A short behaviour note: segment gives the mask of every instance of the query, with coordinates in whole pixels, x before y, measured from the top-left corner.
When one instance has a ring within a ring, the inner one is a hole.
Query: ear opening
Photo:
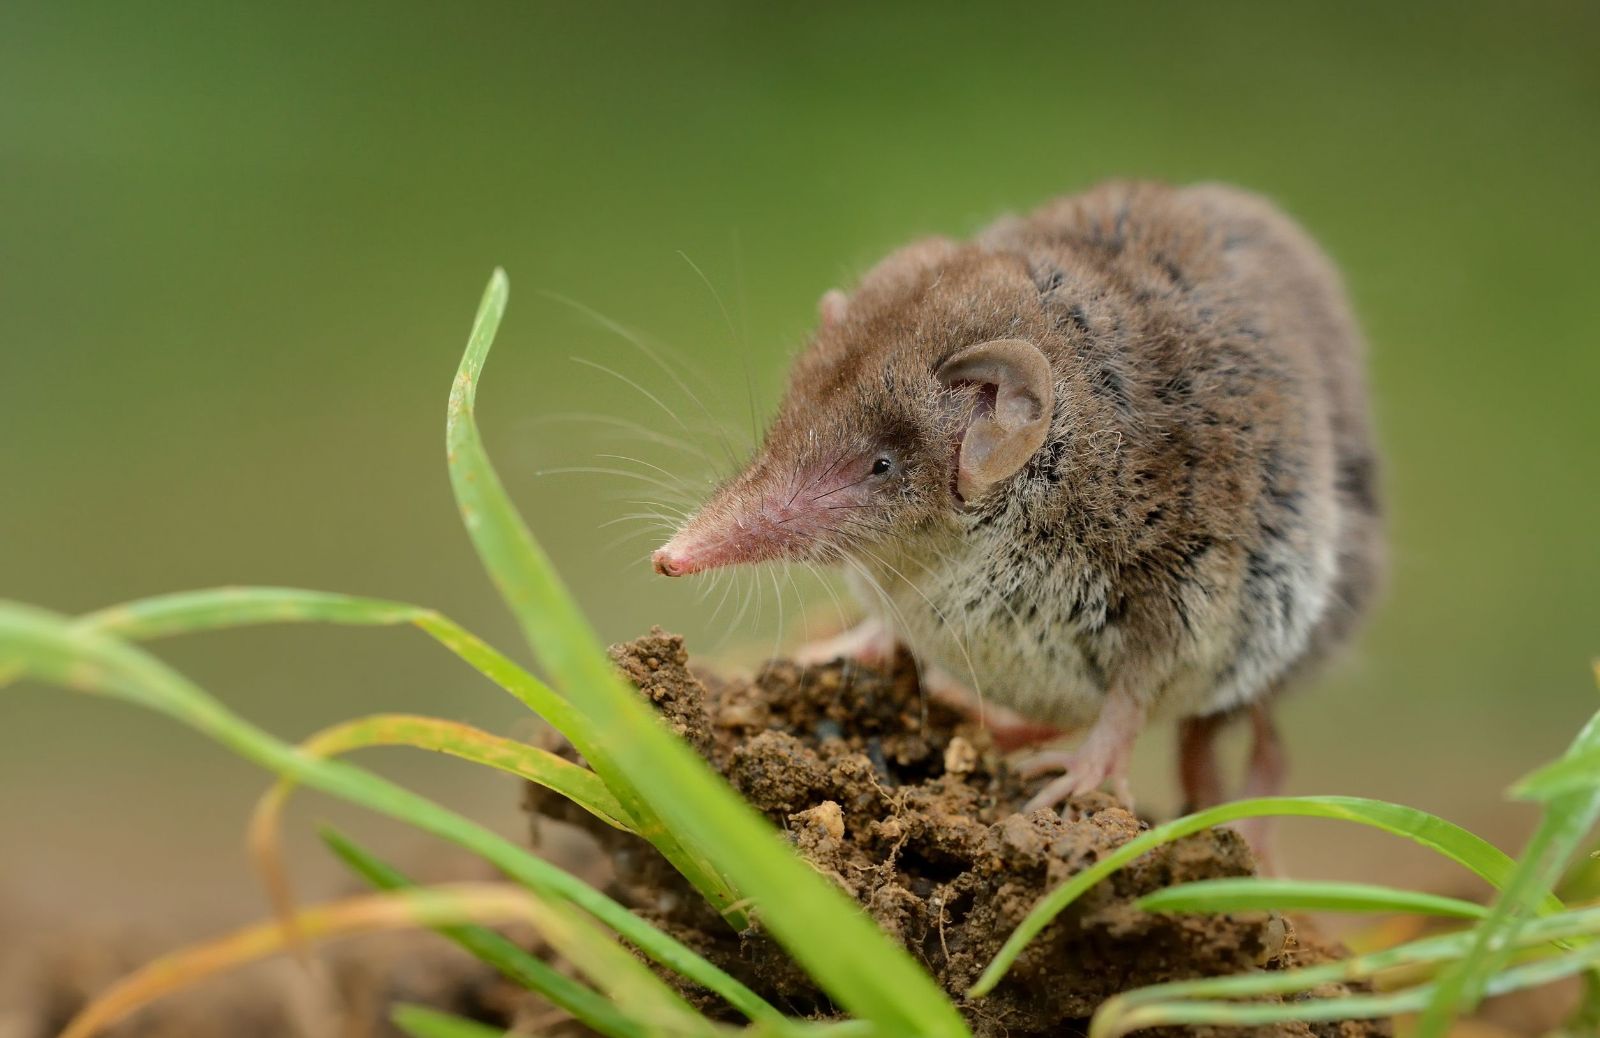
[[[1054,377],[1048,360],[1034,344],[1020,339],[1000,339],[973,345],[956,352],[937,369],[936,376],[945,387],[977,386],[979,390],[958,441],[955,484],[958,496],[965,502],[973,501],[1022,468],[1039,448],[1048,434],[1054,403]]]

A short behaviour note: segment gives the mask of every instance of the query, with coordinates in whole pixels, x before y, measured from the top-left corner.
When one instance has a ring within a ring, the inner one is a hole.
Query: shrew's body
[[[1382,549],[1360,339],[1335,271],[1307,235],[1267,202],[1229,187],[1112,183],[995,225],[968,242],[922,240],[885,258],[851,293],[824,296],[821,329],[795,364],[787,396],[758,456],[657,554],[657,568],[667,574],[784,556],[842,563],[878,629],[906,643],[914,654],[1032,719],[1061,727],[1093,726],[1077,751],[1044,759],[1067,772],[1040,799],[1049,802],[1120,776],[1134,738],[1148,716],[1185,720],[1183,779],[1192,802],[1217,798],[1208,752],[1215,719],[1269,698],[1345,641],[1378,584]],[[1257,711],[1257,788],[1277,764],[1264,708]]]

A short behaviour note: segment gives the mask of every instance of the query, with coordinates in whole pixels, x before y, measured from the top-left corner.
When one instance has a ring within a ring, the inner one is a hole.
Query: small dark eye
[[[894,467],[891,459],[884,457],[879,457],[874,462],[871,471],[871,475],[882,475],[887,473]]]

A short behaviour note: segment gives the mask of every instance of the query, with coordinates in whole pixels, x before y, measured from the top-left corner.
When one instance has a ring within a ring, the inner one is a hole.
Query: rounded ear
[[[956,489],[963,501],[973,500],[1023,467],[1043,443],[1049,430],[1054,401],[1054,379],[1050,364],[1038,347],[1024,340],[1006,339],[975,344],[958,351],[941,365],[935,375],[945,387],[978,386],[977,402],[968,417],[958,451]]]
[[[822,295],[818,304],[819,317],[824,328],[832,327],[843,321],[848,309],[848,298],[844,292],[836,288],[829,290]]]

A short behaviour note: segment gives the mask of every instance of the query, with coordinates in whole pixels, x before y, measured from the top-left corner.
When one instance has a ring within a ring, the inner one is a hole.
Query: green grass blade
[[[1325,984],[1367,981],[1386,972],[1453,961],[1462,957],[1470,947],[1474,936],[1470,930],[1427,937],[1396,946],[1313,966],[1160,983],[1126,992],[1114,998],[1121,1008],[1167,1001],[1199,999],[1246,999],[1311,991]],[[1600,933],[1600,908],[1589,908],[1540,917],[1519,934],[1517,949],[1532,949]]]
[[[377,714],[342,722],[318,732],[300,744],[301,751],[323,759],[377,746],[405,746],[442,753],[508,773],[553,790],[615,828],[630,830],[623,809],[597,775],[587,769],[540,748],[509,738],[494,735],[463,723],[410,714]]]
[[[250,625],[277,623],[326,623],[357,626],[413,625],[420,628],[557,728],[587,756],[602,756],[594,729],[567,701],[508,658],[436,611],[409,604],[325,592],[279,587],[222,587],[160,595],[120,604],[80,616],[72,622],[77,629],[111,634],[126,640],[141,641]],[[0,659],[0,687],[14,679],[20,668],[15,662]]]
[[[547,964],[495,930],[475,925],[440,926],[436,930],[511,980],[536,993],[607,1038],[645,1038],[648,1030],[616,1009],[612,1002]],[[326,825],[318,831],[326,846],[353,871],[379,890],[409,889],[417,886],[409,877]]]
[[[476,388],[507,299],[505,274],[496,271],[483,297],[450,398],[447,433],[450,474],[462,516],[477,551],[547,671],[572,702],[614,740],[615,760],[648,810],[666,822],[700,862],[711,862],[753,901],[764,925],[840,1005],[891,1033],[937,1036],[967,1034],[961,1018],[943,992],[906,952],[880,932],[853,902],[802,862],[755,811],[745,803],[691,749],[664,731],[654,713],[613,669],[599,641],[509,499],[481,444],[473,414]]]
[[[209,736],[239,755],[276,773],[408,823],[469,849],[544,897],[568,901],[595,916],[661,964],[720,995],[752,1019],[781,1020],[779,1013],[742,983],[584,882],[490,831],[402,787],[340,760],[317,761],[241,719],[178,673],[140,649],[106,635],[74,626],[65,618],[31,607],[0,601],[0,658],[17,661],[33,676],[74,689],[115,695],[166,714]]]
[[[1296,999],[1278,1005],[1254,1003],[1241,1004],[1179,998],[1134,1003],[1119,995],[1103,1005],[1092,1021],[1088,1038],[1118,1038],[1142,1029],[1167,1026],[1199,1025],[1243,1027],[1285,1022],[1311,1023],[1355,1019],[1376,1019],[1424,1009],[1436,995],[1437,985],[1428,984],[1380,994],[1356,994],[1320,999]],[[1499,995],[1519,990],[1541,987],[1593,968],[1600,962],[1600,945],[1591,944],[1580,949],[1511,967],[1491,976],[1485,986],[1485,995]]]
[[[540,935],[612,999],[619,1010],[648,1024],[650,1030],[682,1035],[704,1035],[714,1033],[714,1026],[644,963],[586,915],[567,905],[543,902],[535,908]]]
[[[1545,802],[1540,823],[1524,850],[1513,875],[1504,883],[1488,917],[1476,927],[1473,946],[1465,956],[1439,979],[1435,992],[1417,1023],[1416,1038],[1443,1038],[1455,1017],[1474,1008],[1487,991],[1489,977],[1504,968],[1517,934],[1559,880],[1562,872],[1600,816],[1600,789],[1590,785],[1553,796]],[[1600,713],[1593,715],[1560,760],[1576,760],[1600,751]]]
[[[442,614],[419,606],[332,593],[268,587],[230,587],[162,595],[126,603],[80,617],[75,623],[80,629],[101,631],[132,639],[156,638],[259,623],[318,622],[366,626],[404,624],[415,626],[533,710],[569,739],[611,791],[631,789],[628,782],[620,776],[597,728],[562,697],[510,659]],[[628,815],[629,828],[656,846],[674,864],[681,864],[685,852],[657,818],[649,815],[635,816],[636,802],[619,801]],[[0,659],[0,687],[9,681],[14,667]],[[724,914],[735,926],[745,925],[742,913],[731,910]]]
[[[472,412],[477,379],[505,306],[508,284],[503,271],[496,270],[484,295],[449,400],[446,437],[450,476],[462,519],[485,567],[530,639],[533,648],[568,697],[581,704],[586,685],[568,679],[581,671],[585,652],[601,650],[599,644],[558,634],[541,642],[533,640],[534,632],[546,625],[539,612],[565,596],[540,548],[513,509],[480,441]],[[660,835],[652,842],[736,930],[749,925],[739,904],[744,900],[705,855],[681,846],[680,834],[671,826],[654,824],[660,820],[634,775],[608,785],[636,820]],[[590,703],[582,711],[599,730],[616,735],[615,719],[594,711]],[[552,629],[560,624],[556,614],[548,618]],[[603,668],[609,676],[609,662],[602,657]]]
[[[1242,877],[1198,881],[1158,890],[1135,903],[1147,912],[1220,913],[1247,911],[1331,911],[1353,913],[1406,913],[1468,919],[1482,918],[1489,913],[1483,906],[1459,899],[1369,884]]]
[[[505,1038],[508,1032],[501,1028],[493,1027],[457,1016],[441,1012],[419,1005],[400,1003],[391,1008],[390,1019],[394,1026],[411,1038]]]
[[[1568,755],[1538,769],[1517,782],[1510,790],[1512,796],[1522,799],[1548,801],[1567,794],[1600,791],[1600,746]]]
[[[1509,880],[1516,864],[1501,851],[1459,826],[1422,811],[1382,801],[1350,797],[1316,796],[1312,797],[1271,797],[1233,802],[1192,814],[1149,829],[1053,890],[1039,901],[1002,947],[968,995],[978,998],[992,991],[1024,948],[1065,908],[1102,879],[1156,847],[1208,828],[1250,817],[1275,816],[1303,816],[1346,821],[1381,829],[1429,848],[1461,864],[1498,887]],[[1551,897],[1545,903],[1546,910],[1560,910],[1560,903]]]

